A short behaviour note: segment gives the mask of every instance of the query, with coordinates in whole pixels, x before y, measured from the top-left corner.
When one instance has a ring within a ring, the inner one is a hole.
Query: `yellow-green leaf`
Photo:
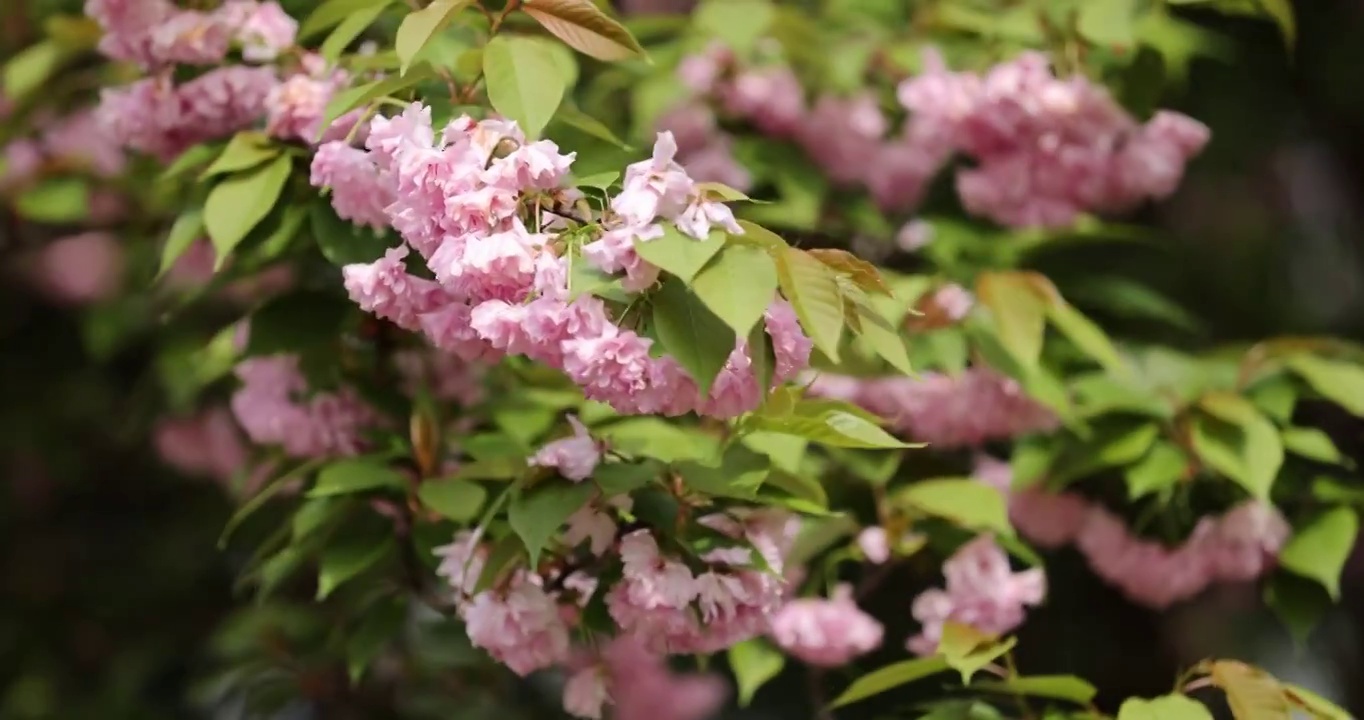
[[[1337,404],[1356,416],[1364,417],[1364,366],[1304,354],[1296,355],[1286,359],[1286,364],[1319,394]]]
[[[220,154],[200,176],[201,180],[218,175],[242,171],[256,167],[279,155],[281,148],[273,143],[264,133],[257,131],[242,131],[234,135]]]
[[[723,246],[719,254],[697,274],[692,282],[692,290],[708,308],[729,325],[738,336],[747,337],[748,333],[762,318],[766,310],[776,297],[778,282],[776,269],[769,254],[756,247],[736,244]]]
[[[765,639],[755,638],[731,646],[728,651],[728,660],[738,686],[738,702],[740,707],[747,707],[758,688],[779,674],[785,663],[785,656]]]
[[[317,6],[304,20],[300,25],[298,37],[301,42],[323,31],[338,24],[353,14],[376,6],[382,8],[386,7],[395,0],[327,0]]]
[[[513,498],[508,509],[508,520],[513,530],[522,540],[529,556],[531,568],[537,566],[540,553],[568,518],[589,501],[596,489],[595,484],[584,482],[552,481],[540,485]]]
[[[418,495],[424,505],[443,516],[459,522],[467,522],[476,518],[487,498],[487,490],[475,483],[456,478],[457,479],[434,480],[425,482],[419,487]]]
[[[635,246],[636,253],[643,259],[678,278],[685,283],[691,283],[693,279],[710,260],[718,254],[725,245],[725,237],[723,233],[717,232],[711,233],[706,239],[698,240],[682,233],[671,225],[665,225],[663,235],[655,239],[637,242]]]
[[[941,517],[967,528],[992,531],[1004,535],[1013,535],[1013,529],[1009,522],[1005,498],[998,490],[982,482],[969,478],[943,478],[917,482],[907,486],[896,493],[894,497],[897,503],[929,515]]]
[[[1147,700],[1139,698],[1130,698],[1124,701],[1119,710],[1116,720],[1213,720],[1213,716],[1203,704],[1184,695],[1168,695]]]
[[[400,73],[405,74],[412,62],[432,38],[446,28],[458,13],[469,6],[473,0],[436,0],[424,8],[409,13],[403,20],[397,31],[394,46],[401,63]]]
[[[483,53],[483,67],[489,102],[497,112],[517,122],[527,137],[536,139],[558,109],[566,89],[563,74],[553,56],[543,44],[528,38],[498,35],[489,42]]]
[[[168,271],[194,240],[202,236],[204,225],[202,208],[193,207],[188,209],[176,218],[169,232],[162,251],[158,277]]]
[[[1225,692],[1234,717],[1238,720],[1289,720],[1291,716],[1289,704],[1277,679],[1262,670],[1237,661],[1221,660],[1213,663],[1211,667],[1211,677],[1214,684]]]
[[[857,679],[837,698],[830,705],[830,709],[841,707],[868,698],[904,684],[945,671],[948,667],[946,660],[937,656],[902,661],[883,667]]]
[[[246,235],[264,219],[279,198],[291,171],[291,158],[287,156],[280,156],[260,167],[225,179],[217,184],[209,194],[204,207],[204,224],[216,251],[219,266]]]
[[[1319,516],[1296,531],[1280,554],[1278,563],[1286,570],[1318,582],[1329,592],[1332,599],[1338,599],[1340,590],[1339,584],[1341,571],[1353,548],[1358,531],[1358,516],[1351,507],[1338,507]]]
[[[1282,434],[1283,445],[1287,451],[1300,456],[1320,462],[1331,464],[1341,464],[1347,462],[1347,458],[1342,455],[1328,434],[1316,428],[1300,427],[1285,428]]]
[[[645,52],[638,42],[626,28],[606,14],[590,0],[524,0],[522,10],[542,25],[550,33],[578,51],[600,60],[613,61],[645,56]]]
[[[1058,300],[1047,306],[1047,316],[1055,327],[1082,351],[1111,373],[1122,375],[1128,372],[1117,351],[1105,332],[1098,326],[1068,303]]]
[[[1244,486],[1255,497],[1266,498],[1283,462],[1283,445],[1278,429],[1251,402],[1240,396],[1222,392],[1206,394],[1200,401],[1200,407],[1214,417],[1234,429],[1234,433],[1221,432],[1201,422],[1196,424],[1194,442],[1201,456],[1211,440],[1215,442],[1230,441],[1230,449],[1238,460],[1236,465],[1227,464],[1225,459],[1209,460],[1216,467]],[[1235,473],[1227,472],[1228,468],[1237,469]],[[1218,462],[1226,467],[1217,467]]]
[[[977,296],[981,303],[991,311],[1000,343],[1025,369],[1036,367],[1042,349],[1047,311],[1047,304],[1029,280],[1022,273],[992,272],[982,274],[977,281]]]
[[[387,3],[370,6],[356,11],[348,16],[339,24],[333,30],[319,48],[320,55],[331,63],[335,63],[348,46],[376,20],[386,8]]]
[[[1087,681],[1072,675],[1048,675],[1017,677],[1000,681],[977,682],[973,687],[983,690],[1069,701],[1084,705],[1089,704],[1097,693],[1097,689]]]
[[[817,348],[829,359],[837,362],[839,358],[839,344],[844,328],[843,298],[835,275],[821,262],[806,252],[783,245],[769,250],[775,262],[780,287],[784,295],[795,311],[802,326]]]

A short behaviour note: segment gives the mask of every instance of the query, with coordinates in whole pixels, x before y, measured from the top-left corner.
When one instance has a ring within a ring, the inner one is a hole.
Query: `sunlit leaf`
[[[206,229],[217,253],[218,265],[222,264],[235,248],[268,214],[279,198],[290,173],[292,164],[289,156],[280,156],[260,167],[222,180],[208,194],[204,209],[204,221]]]
[[[697,274],[692,282],[692,290],[709,309],[728,324],[738,336],[746,336],[759,321],[776,296],[778,285],[776,269],[768,253],[751,246],[732,244],[724,247],[718,255]]]
[[[489,493],[481,486],[463,479],[428,480],[422,483],[418,490],[418,496],[423,504],[443,516],[459,522],[467,522],[477,518]]]
[[[836,708],[851,704],[879,694],[891,689],[944,671],[948,669],[946,660],[938,656],[933,656],[902,661],[880,668],[857,679],[837,698],[830,704],[829,708]]]
[[[915,482],[898,491],[893,497],[897,503],[929,515],[941,517],[968,528],[992,531],[1004,535],[1013,535],[1013,529],[1009,522],[1005,498],[998,490],[982,482],[969,478],[945,478]]]
[[[1286,570],[1318,582],[1328,591],[1333,599],[1339,599],[1341,571],[1354,546],[1359,523],[1356,511],[1348,507],[1338,507],[1319,516],[1297,530],[1279,555],[1279,565]]]
[[[785,663],[785,656],[765,639],[757,638],[739,643],[730,647],[728,651],[729,665],[734,674],[738,688],[738,702],[741,707],[747,707],[758,689],[780,673]]]
[[[1289,704],[1276,678],[1262,670],[1237,661],[1221,660],[1211,664],[1211,676],[1213,683],[1225,692],[1234,717],[1238,720],[1288,720],[1291,716]]]
[[[397,31],[394,46],[401,63],[400,73],[405,75],[413,61],[432,39],[447,27],[460,12],[472,4],[472,0],[435,0],[423,8],[409,13],[403,20]]]

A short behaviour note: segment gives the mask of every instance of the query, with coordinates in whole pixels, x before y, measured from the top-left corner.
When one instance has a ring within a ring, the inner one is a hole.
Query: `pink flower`
[[[247,61],[260,63],[274,61],[281,52],[293,46],[299,24],[276,2],[257,2],[253,0],[229,0],[219,12],[229,15],[234,21],[236,41],[242,46],[242,56]]]
[[[187,474],[208,476],[223,481],[230,479],[236,472],[246,466],[248,452],[226,408],[216,408],[196,415],[180,418],[166,418],[158,422],[153,434],[154,443],[158,454],[164,462]]]
[[[574,435],[568,438],[552,441],[541,448],[527,463],[533,466],[550,467],[557,468],[561,476],[574,481],[581,481],[590,478],[601,458],[602,452],[600,445],[593,439],[585,426],[574,415],[569,415],[568,420],[574,431]]]
[[[727,684],[716,675],[682,675],[673,673],[661,655],[648,651],[640,642],[628,637],[618,637],[607,646],[602,655],[610,681],[610,694],[615,706],[613,717],[617,720],[703,720],[713,715],[720,707],[728,693]]]
[[[312,160],[310,180],[314,187],[330,187],[330,202],[338,216],[355,224],[381,230],[389,225],[385,210],[393,199],[393,192],[388,183],[382,181],[378,170],[365,152],[338,141],[324,143],[317,148]]]
[[[810,354],[813,348],[813,342],[803,331],[794,310],[786,300],[776,299],[768,308],[764,316],[765,328],[772,341],[775,361],[774,382],[785,382],[795,378],[808,367]]]
[[[781,137],[788,137],[797,131],[805,114],[804,92],[798,80],[790,69],[783,66],[772,66],[766,68],[742,71],[730,81],[722,85],[717,92],[725,111],[748,120],[765,134]]]
[[[908,645],[911,652],[922,655],[933,653],[941,637],[943,623],[950,621],[968,625],[988,634],[1000,635],[1011,631],[1024,621],[1025,607],[1039,605],[1045,596],[1045,577],[1039,568],[1014,574],[1009,566],[1008,557],[988,535],[982,535],[958,549],[943,566],[947,588],[927,590],[915,599],[911,612],[922,626],[920,634],[910,639]]]
[[[863,529],[856,538],[856,544],[868,561],[874,564],[882,564],[888,561],[890,557],[890,547],[887,533],[885,529],[879,526],[874,526]]]
[[[576,717],[600,720],[603,706],[610,701],[603,670],[601,667],[593,666],[579,671],[569,678],[564,688],[563,704],[565,712]]]
[[[296,457],[310,457],[359,454],[364,447],[361,431],[378,423],[378,415],[351,390],[343,389],[334,393],[315,393],[305,400],[295,397],[307,390],[307,383],[298,368],[298,358],[290,355],[254,357],[238,363],[235,372],[242,384],[230,400],[234,416],[254,443],[268,445],[280,445],[287,454]]]
[[[925,221],[916,219],[904,224],[896,235],[896,244],[901,250],[911,253],[919,251],[932,241],[934,233],[932,226]]]
[[[116,237],[106,232],[89,232],[53,240],[38,253],[32,272],[32,277],[38,287],[55,300],[66,303],[83,304],[95,302],[109,297],[117,291],[122,281],[124,262],[123,250]]]
[[[859,656],[870,652],[880,646],[884,630],[881,624],[858,608],[853,599],[851,586],[839,585],[831,599],[802,599],[789,602],[773,616],[770,635],[782,649],[809,664],[826,667],[842,666]]]
[[[462,531],[456,534],[452,543],[434,548],[433,553],[442,559],[436,570],[436,574],[446,580],[459,599],[472,594],[482,573],[487,557],[488,549],[481,544],[481,536],[476,532]]]
[[[560,615],[557,603],[541,587],[521,577],[513,580],[510,587],[504,591],[490,590],[474,596],[461,610],[471,643],[480,648],[521,676],[561,663],[567,658],[569,649],[568,629]]]
[[[611,200],[611,209],[628,224],[637,226],[649,224],[657,217],[676,218],[690,204],[694,189],[693,182],[675,160],[677,146],[672,133],[659,132],[651,159],[635,163],[627,167],[620,194]]]
[[[406,247],[390,248],[383,258],[368,264],[350,264],[342,268],[344,284],[350,297],[363,309],[409,330],[418,330],[421,326],[420,315],[439,309],[449,302],[447,295],[436,283],[407,274],[402,259],[409,253]]]

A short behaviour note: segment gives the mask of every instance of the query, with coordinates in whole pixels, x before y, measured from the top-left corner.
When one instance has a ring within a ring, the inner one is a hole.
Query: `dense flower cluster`
[[[741,67],[728,49],[718,45],[683,60],[678,75],[696,97],[661,118],[660,125],[686,137],[682,159],[689,172],[742,189],[748,185],[748,172],[733,159],[729,137],[716,129],[716,111],[726,117],[744,120],[766,135],[796,142],[828,177],[841,186],[865,188],[883,210],[895,212],[909,211],[919,203],[928,183],[947,161],[951,148],[943,144],[940,137],[922,132],[919,124],[907,123],[899,134],[890,133],[890,122],[870,92],[852,96],[824,95],[808,106],[804,91],[795,75],[786,66]]]
[[[1011,521],[1023,535],[1042,547],[1052,548],[1074,543],[1096,574],[1121,590],[1130,600],[1154,608],[1164,608],[1194,596],[1215,582],[1241,582],[1255,580],[1270,570],[1292,530],[1273,505],[1253,500],[1241,503],[1223,515],[1202,517],[1188,538],[1175,548],[1134,535],[1120,517],[1074,493],[1051,493],[1035,488],[1010,493],[1011,471],[1007,464],[984,457],[977,464],[976,477],[1008,494]]]
[[[565,685],[564,704],[566,712],[579,717],[600,719],[605,703],[613,706],[611,716],[616,720],[700,720],[712,716],[724,701],[728,691],[722,678],[710,675],[684,675],[673,673],[668,667],[663,656],[648,651],[636,639],[618,638],[604,648],[598,658],[575,671]]]
[[[86,0],[85,13],[99,23],[103,31],[98,49],[112,59],[136,62],[148,70],[174,64],[209,65],[223,62],[231,49],[236,48],[248,62],[268,62],[293,45],[298,25],[277,3],[252,0],[229,0],[211,12],[183,9],[168,0]]]
[[[900,85],[897,96],[911,114],[910,125],[920,127],[919,133],[973,158],[976,167],[957,173],[956,186],[966,210],[1008,226],[1068,227],[1083,212],[1114,213],[1129,210],[1147,199],[1168,197],[1180,182],[1186,162],[1200,152],[1210,137],[1206,126],[1181,114],[1163,111],[1141,125],[1110,97],[1106,89],[1080,76],[1059,79],[1052,74],[1047,58],[1038,52],[1024,54],[983,74],[950,72],[935,53],[926,55],[924,71]]]
[[[650,356],[651,340],[615,323],[602,299],[585,295],[571,300],[568,285],[568,257],[555,247],[560,219],[527,216],[526,208],[570,206],[579,195],[562,185],[573,159],[549,141],[528,142],[513,122],[460,117],[436,136],[428,108],[415,104],[401,115],[372,121],[364,153],[336,141],[322,145],[312,167],[313,182],[330,185],[337,214],[360,224],[378,225],[377,198],[393,198],[382,210],[388,222],[422,256],[433,280],[409,274],[403,262],[408,247],[395,248],[377,262],[343,268],[347,290],[361,307],[404,328],[423,332],[435,346],[469,359],[521,354],[564,371],[592,399],[609,403],[619,412],[676,415],[692,412],[730,418],[756,406],[761,395],[744,340],[739,340],[707,397],[700,397],[693,380],[674,359]],[[659,272],[637,256],[633,244],[660,237],[665,221],[693,238],[705,238],[714,225],[742,233],[726,205],[711,200],[673,159],[676,147],[670,135],[662,134],[650,159],[631,165],[596,239],[581,245],[582,258],[609,273],[625,272],[625,287],[640,291],[653,283]],[[764,320],[776,352],[777,381],[787,380],[807,364],[810,346],[788,305],[775,299]]]
[[[172,159],[189,147],[202,141],[225,136],[255,124],[265,113],[268,98],[278,81],[275,69],[267,67],[229,66],[211,70],[178,86],[166,76],[147,77],[129,85],[103,90],[99,112],[101,119],[122,146],[166,160]]]
[[[957,375],[924,372],[918,378],[894,377],[862,379],[823,374],[814,377],[809,388],[810,395],[850,401],[886,418],[894,428],[909,438],[943,448],[980,445],[985,442],[1052,430],[1058,426],[1058,420],[1052,412],[1028,396],[1016,381],[983,367],[973,367]]]
[[[812,598],[793,600],[781,608],[773,617],[769,634],[781,649],[811,665],[837,667],[880,647],[884,631],[881,624],[856,606],[850,586],[840,585],[829,599]]]
[[[297,357],[288,355],[248,358],[237,365],[235,372],[242,385],[231,398],[231,408],[237,421],[253,442],[263,445],[278,445],[291,456],[304,457],[357,454],[365,447],[362,431],[378,422],[378,415],[350,389],[306,395],[308,388],[306,380],[300,371]]]
[[[1045,577],[1042,570],[1036,568],[1017,573],[1011,570],[1007,555],[989,535],[983,535],[960,547],[944,564],[945,589],[935,588],[923,592],[913,601],[912,614],[921,625],[921,632],[908,640],[907,648],[918,655],[929,655],[936,651],[945,622],[964,624],[991,635],[1001,635],[1019,626],[1025,618],[1025,607],[1039,605],[1046,595]]]

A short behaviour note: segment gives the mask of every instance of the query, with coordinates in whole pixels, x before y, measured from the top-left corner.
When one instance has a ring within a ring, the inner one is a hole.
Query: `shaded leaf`
[[[158,278],[169,270],[190,245],[197,239],[201,237],[204,230],[203,213],[201,208],[194,207],[186,210],[177,217],[170,230],[162,249]]]
[[[406,487],[406,479],[397,471],[375,460],[363,459],[346,459],[337,461],[325,467],[320,471],[312,489],[308,492],[308,497],[315,498],[350,494],[379,489],[400,489]]]
[[[353,14],[374,7],[385,8],[395,0],[327,0],[316,6],[314,10],[304,19],[299,28],[298,39],[303,41],[327,29],[336,25]]]
[[[1205,395],[1199,403],[1202,408],[1222,423],[1221,428],[1200,419],[1196,422],[1193,437],[1195,449],[1211,465],[1242,485],[1255,497],[1266,498],[1283,462],[1283,446],[1277,427],[1249,402],[1240,396],[1218,392]]]
[[[335,28],[321,45],[319,51],[323,58],[334,64],[348,46],[366,30],[386,9],[387,3],[370,6],[356,11],[349,15],[339,24]]]
[[[1097,693],[1096,688],[1088,682],[1074,675],[1045,675],[1020,677],[999,681],[983,681],[972,686],[982,690],[1041,697],[1062,700],[1066,700],[1080,704],[1090,704]]]
[[[425,506],[439,513],[443,516],[458,522],[469,522],[477,517],[488,495],[487,490],[478,484],[462,479],[455,479],[423,481],[418,490],[418,496]]]
[[[413,61],[432,39],[447,27],[460,12],[472,4],[472,0],[435,0],[424,8],[411,12],[404,18],[397,31],[394,46],[401,63],[400,73],[405,74]]]
[[[269,137],[259,131],[242,131],[234,135],[213,162],[201,173],[200,178],[205,179],[216,175],[232,173],[256,167],[280,155],[281,148],[273,143]]]
[[[78,222],[88,218],[90,210],[90,187],[84,179],[75,177],[60,177],[46,180],[24,190],[14,201],[14,211],[22,218],[37,223],[61,224]]]
[[[411,87],[433,76],[434,72],[429,66],[423,64],[401,75],[395,75],[351,88],[338,93],[328,102],[320,127],[319,134],[329,128],[334,120],[346,113],[379,98],[394,94]]]
[[[680,280],[673,278],[665,282],[652,299],[653,327],[665,351],[683,366],[696,383],[701,398],[707,397],[715,377],[724,366],[735,345],[735,333],[727,324],[708,309],[704,303],[684,286]]]
[[[1073,343],[1083,352],[1111,373],[1122,375],[1128,372],[1111,340],[1101,328],[1070,305],[1062,301],[1058,300],[1047,306],[1047,315],[1051,322]]]
[[[333,544],[324,549],[319,562],[319,570],[316,599],[320,601],[325,599],[338,587],[378,563],[391,548],[391,542],[368,536],[361,536]]]
[[[1177,445],[1163,440],[1152,445],[1144,457],[1124,471],[1129,500],[1133,500],[1174,487],[1183,477],[1189,466],[1189,458]]]
[[[532,567],[538,565],[539,555],[548,542],[570,516],[588,502],[597,489],[593,483],[547,482],[512,498],[508,512],[508,521],[525,546]]]

